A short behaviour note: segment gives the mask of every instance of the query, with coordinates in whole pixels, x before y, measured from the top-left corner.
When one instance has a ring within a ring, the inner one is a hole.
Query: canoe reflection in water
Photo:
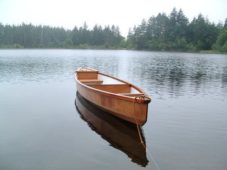
[[[109,142],[111,146],[122,151],[128,155],[131,159],[133,163],[134,162],[144,167],[148,164],[148,160],[146,154],[145,138],[144,138],[141,127],[139,130],[142,135],[143,145],[141,142],[136,125],[130,123],[113,116],[110,114],[100,109],[96,106],[90,102],[85,99],[77,92],[77,95],[75,103],[77,109],[82,119],[87,122],[91,129],[93,130],[100,135],[104,139]]]

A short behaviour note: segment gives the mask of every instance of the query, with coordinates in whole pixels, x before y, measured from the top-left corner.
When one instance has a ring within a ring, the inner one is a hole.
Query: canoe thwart
[[[98,84],[102,84],[103,82],[103,80],[93,79],[84,79],[79,81],[82,83],[84,83],[88,85],[90,84],[93,85]]]
[[[109,92],[114,93],[130,93],[131,89],[130,85],[126,84],[102,84],[98,85],[98,84],[96,85],[90,85],[90,87],[92,87],[96,89]]]

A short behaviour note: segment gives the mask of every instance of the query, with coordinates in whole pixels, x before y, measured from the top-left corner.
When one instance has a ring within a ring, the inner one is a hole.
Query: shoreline
[[[153,52],[157,52],[174,53],[188,53],[205,54],[227,54],[227,53],[221,52],[214,50],[209,50],[193,51],[182,51],[178,50],[174,51],[170,50],[145,50],[129,48],[96,48],[98,47],[92,48],[93,47],[85,48],[65,48],[52,47],[48,48],[0,48],[0,50],[117,50],[115,51],[120,50],[136,51]]]

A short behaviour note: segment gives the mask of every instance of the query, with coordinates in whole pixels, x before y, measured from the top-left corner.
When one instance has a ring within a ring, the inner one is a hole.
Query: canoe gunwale
[[[115,116],[127,121],[141,126],[145,124],[147,120],[148,104],[151,100],[151,98],[139,88],[136,86],[123,80],[117,78],[100,72],[95,70],[81,70],[75,71],[75,77],[77,89],[78,93],[86,99],[102,109],[114,115]],[[92,83],[96,81],[104,81],[100,84]],[[88,82],[83,82],[85,79]],[[86,71],[88,73],[86,76]],[[91,83],[88,81],[91,80]]]
[[[76,71],[75,74],[75,78],[76,82],[80,84],[80,85],[97,93],[100,93],[102,95],[109,96],[123,100],[126,100],[132,102],[144,104],[148,104],[151,100],[145,92],[136,86],[128,82],[117,78],[100,72],[98,72],[98,74],[109,77],[110,78],[117,80],[123,83],[127,84],[131,87],[135,89],[144,95],[143,96],[143,97],[138,100],[136,99],[140,97],[141,96],[135,96],[137,97],[132,96],[128,96],[118,93],[114,93],[98,89],[94,87],[92,87],[81,82],[77,77],[77,72],[79,71]]]

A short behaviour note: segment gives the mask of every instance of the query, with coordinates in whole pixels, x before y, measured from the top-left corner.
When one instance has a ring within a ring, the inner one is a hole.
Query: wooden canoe
[[[75,75],[77,89],[81,96],[82,96],[89,101],[118,117],[125,120],[138,125],[143,125],[147,120],[148,104],[151,100],[141,89],[127,82],[111,76],[103,73],[101,73],[97,70],[88,68],[80,68],[76,70]]]
[[[146,143],[144,135],[141,127],[137,128],[136,125],[132,124],[114,116],[100,109],[97,106],[83,98],[78,92],[77,94],[75,104],[79,114],[83,120],[87,122],[90,128],[98,134],[105,140],[113,147],[119,150],[128,155],[132,162],[134,162],[144,167],[148,164],[148,161],[146,153]],[[141,135],[141,139],[139,138],[138,130]],[[143,140],[143,145],[140,140]]]

